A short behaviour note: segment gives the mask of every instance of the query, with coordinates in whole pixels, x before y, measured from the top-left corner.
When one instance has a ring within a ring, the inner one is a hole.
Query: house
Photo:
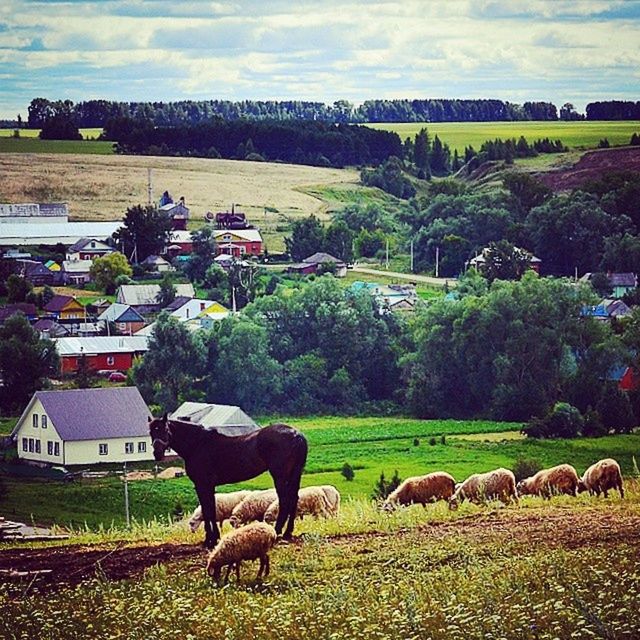
[[[414,311],[418,299],[415,284],[398,284],[384,285],[373,282],[368,282],[356,281],[351,286],[351,290],[355,292],[362,291],[367,291],[374,299],[380,312],[383,313],[390,311]]]
[[[0,324],[1,324],[10,317],[18,313],[22,313],[31,323],[38,318],[36,305],[29,303],[12,303],[1,307],[0,308]]]
[[[105,298],[100,298],[88,304],[87,307],[91,309],[92,314],[97,316],[107,309],[112,305],[111,301]]]
[[[176,230],[186,230],[190,212],[190,209],[186,206],[184,197],[181,197],[177,203],[174,203],[169,194],[165,191],[166,197],[163,195],[162,203],[158,209],[171,217],[173,222],[173,228]]]
[[[215,214],[208,212],[204,217],[209,221],[215,219],[215,224],[217,229],[243,229],[252,228],[252,226],[247,223],[246,214],[242,212],[235,212],[235,205],[232,205],[232,211],[220,212]]]
[[[608,320],[630,316],[632,312],[629,306],[621,300],[609,299],[604,299],[597,305],[584,307],[581,312],[582,317],[592,317],[601,320]]]
[[[55,343],[60,359],[60,368],[63,375],[75,373],[78,369],[79,362],[81,357],[86,357],[88,368],[93,371],[128,371],[131,367],[135,358],[144,354],[148,349],[148,342],[145,336],[96,336],[94,337],[65,337],[56,339]]]
[[[141,263],[141,265],[150,271],[159,272],[165,272],[172,271],[175,269],[168,261],[161,257],[156,255],[151,255],[144,259]]]
[[[49,260],[43,264],[51,271],[54,272],[59,272],[61,271],[61,267],[58,263],[53,260]]]
[[[204,329],[209,329],[217,322],[227,317],[231,312],[219,302],[215,302],[205,309],[193,320],[189,321]]]
[[[140,313],[130,306],[118,303],[114,303],[101,312],[97,319],[102,323],[107,325],[107,332],[111,323],[115,324],[116,332],[122,335],[132,335],[144,327],[146,323],[144,318],[140,314]]]
[[[184,420],[199,424],[208,429],[214,429],[225,435],[232,436],[242,435],[256,431],[260,429],[259,425],[237,406],[201,403],[197,402],[185,402],[175,411],[171,414],[169,418]]]
[[[75,321],[84,320],[86,316],[86,312],[84,306],[74,297],[60,294],[56,294],[43,308],[48,316],[61,322],[70,321]]]
[[[84,237],[93,237],[106,240],[123,225],[121,221],[107,222],[48,222],[37,224],[27,224],[15,222],[7,223],[1,223],[0,234],[0,247],[9,247],[47,245],[52,246],[58,244],[70,246]]]
[[[60,283],[60,276],[46,267],[43,263],[33,260],[17,259],[14,263],[14,273],[28,281],[34,286],[53,285]]]
[[[158,312],[161,310],[160,304],[156,301],[160,290],[160,285],[156,284],[136,284],[134,285],[121,285],[118,289],[116,295],[116,302],[131,306],[143,315]],[[190,298],[195,297],[195,291],[191,283],[185,284],[175,284],[176,296],[184,296]]]
[[[233,256],[228,254],[218,254],[214,259],[214,264],[216,264],[223,268],[223,269],[228,270],[236,259]]]
[[[301,274],[306,275],[318,272],[323,265],[332,266],[335,270],[336,277],[346,277],[347,269],[346,263],[339,259],[327,253],[322,252],[318,252],[306,258],[301,263],[290,265],[287,270],[291,273]]]
[[[55,391],[38,391],[34,395],[20,417],[11,435],[17,446],[18,458],[33,463],[66,466],[147,461],[154,459],[148,428],[148,419],[152,416],[136,387],[115,387],[111,388],[79,389]]]
[[[191,231],[177,229],[172,232],[170,238],[171,243],[167,250],[170,256],[191,254],[193,247],[193,241]]]
[[[528,268],[539,274],[541,263],[542,261],[537,257],[524,249],[514,246],[514,253],[518,253],[522,256],[528,257],[529,261]],[[483,270],[489,250],[489,248],[485,246],[479,254],[469,260],[466,264],[466,266],[474,268],[479,271]]]
[[[85,238],[80,239],[68,248],[66,254],[66,259],[70,261],[77,260],[92,260],[98,257],[102,257],[114,252],[114,249],[105,242],[102,242],[93,238]]]
[[[631,273],[606,273],[612,292],[612,297],[618,299],[623,297],[627,293],[633,290],[637,287],[637,280],[635,274]],[[588,272],[583,275],[580,279],[580,282],[591,282],[595,274]]]
[[[216,304],[216,302],[212,300],[206,300],[195,298],[191,298],[187,299],[181,298],[179,304],[176,304],[177,299],[165,309],[170,312],[170,316],[176,318],[181,321],[186,321],[191,320],[197,317],[209,307]]]
[[[90,271],[93,263],[92,261],[87,259],[88,260],[67,260],[63,261],[61,272],[62,274],[63,282],[68,285],[82,286],[86,283],[91,282],[92,278]]]
[[[216,251],[217,255],[222,253],[238,257],[246,255],[260,255],[263,251],[263,242],[262,237],[258,229],[217,229],[212,232],[216,243]]]
[[[63,325],[59,324],[55,320],[48,318],[41,318],[34,323],[33,328],[40,333],[40,339],[51,339],[61,337],[69,336],[69,329]]]

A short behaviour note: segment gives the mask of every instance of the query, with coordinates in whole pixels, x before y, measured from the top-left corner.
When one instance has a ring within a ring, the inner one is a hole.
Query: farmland
[[[413,138],[419,130],[426,127],[432,137],[436,135],[450,146],[452,150],[457,149],[459,153],[464,151],[465,146],[471,145],[477,150],[484,141],[497,138],[505,139],[523,136],[530,142],[540,138],[560,139],[568,148],[579,148],[583,149],[596,147],[601,139],[607,138],[612,145],[627,145],[633,132],[640,133],[640,121],[603,121],[553,122],[520,121],[516,122],[469,122],[447,123],[372,123],[367,126],[396,132],[403,140],[407,137]]]

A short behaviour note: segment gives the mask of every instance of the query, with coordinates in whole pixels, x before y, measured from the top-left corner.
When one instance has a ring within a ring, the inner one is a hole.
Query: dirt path
[[[624,514],[618,510],[584,509],[578,511],[559,508],[553,512],[519,511],[506,509],[484,512],[455,520],[425,524],[416,529],[406,529],[390,533],[386,532],[335,535],[328,539],[335,545],[358,545],[386,537],[418,534],[428,539],[442,539],[450,537],[460,537],[476,544],[503,539],[527,548],[547,547],[572,549],[587,545],[626,543],[636,545],[640,544],[640,516]],[[145,570],[158,564],[190,561],[204,568],[207,552],[199,545],[165,543],[156,545],[133,546],[123,543],[97,547],[74,545],[35,549],[0,549],[0,570],[30,571],[48,569],[52,572],[34,579],[33,587],[43,591],[62,585],[74,585],[99,575],[111,580],[127,579],[143,574]],[[304,545],[304,539],[296,539],[295,544]],[[30,577],[20,578],[29,583]]]
[[[410,274],[380,269],[376,269],[355,265],[352,270],[357,273],[361,273],[388,278],[389,277],[416,283],[419,282],[442,288],[446,286],[453,289],[457,283],[456,278],[438,278],[416,274]]]

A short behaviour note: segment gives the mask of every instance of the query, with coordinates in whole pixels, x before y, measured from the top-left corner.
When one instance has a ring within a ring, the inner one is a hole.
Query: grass
[[[407,284],[407,280],[400,280],[392,276],[387,276],[383,274],[381,276],[364,273],[355,272],[349,269],[345,277],[339,279],[340,284],[347,286],[351,286],[355,281],[366,282],[373,282],[385,285],[394,284]],[[427,300],[438,298],[442,296],[442,289],[437,289],[420,282],[416,282],[416,289],[417,295],[421,298]]]
[[[612,145],[627,145],[634,132],[640,133],[640,121],[612,121],[552,122],[524,121],[522,122],[468,122],[446,123],[368,123],[371,128],[393,131],[399,134],[403,141],[407,136],[412,138],[425,126],[431,137],[438,135],[442,141],[448,143],[452,150],[457,149],[459,153],[463,152],[465,147],[471,145],[477,150],[485,140],[499,138],[503,139],[523,136],[530,142],[540,138],[560,139],[567,147],[584,149],[596,147],[600,139],[607,138]]]
[[[113,144],[107,141],[87,140],[74,141],[68,140],[41,140],[36,137],[26,137],[16,138],[0,136],[0,154],[14,153],[21,154],[77,154],[100,155],[113,155]]]
[[[102,134],[103,130],[102,128],[81,128],[80,132],[85,140],[96,139]],[[20,133],[19,138],[38,138],[41,129],[19,129]],[[6,138],[10,137],[13,138],[15,129],[11,128],[5,129],[0,128],[0,138]]]
[[[568,461],[581,472],[595,460],[611,456],[619,461],[625,474],[633,472],[632,455],[640,456],[640,435],[622,435],[591,439],[531,441],[516,438],[520,424],[485,421],[424,421],[398,417],[374,418],[319,417],[283,419],[303,430],[309,442],[309,455],[302,485],[335,484],[344,497],[368,498],[382,471],[388,479],[397,470],[402,478],[444,469],[460,480],[473,473],[500,467],[512,468],[518,457],[535,458],[547,467]],[[82,480],[69,484],[6,478],[7,495],[0,503],[0,510],[8,516],[45,523],[55,522],[61,525],[88,526],[92,529],[113,524],[121,526],[124,520],[122,480],[114,476],[97,480]],[[156,517],[166,517],[178,504],[188,511],[198,504],[189,478],[130,482],[131,514],[140,521],[149,521]],[[264,475],[238,486],[255,489],[273,486],[270,476]],[[339,471],[346,461],[355,469],[355,478],[348,483]],[[437,444],[429,444],[432,437]]]
[[[18,420],[18,417],[12,417],[6,418],[0,417],[0,437],[9,435],[13,429]]]

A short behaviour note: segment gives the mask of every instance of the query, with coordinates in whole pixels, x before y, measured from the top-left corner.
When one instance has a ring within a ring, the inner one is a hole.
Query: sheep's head
[[[526,479],[522,480],[517,484],[516,489],[518,495],[528,495],[532,493],[531,488],[531,482],[530,484],[531,477]]]
[[[587,491],[588,489],[585,483],[582,479],[578,479],[577,489],[578,493],[582,493]]]
[[[242,525],[238,516],[234,514],[233,513],[229,519],[229,522],[233,529],[238,528]]]
[[[188,522],[190,529],[192,532],[196,532],[198,528],[199,528],[203,521],[202,517],[194,516],[192,516],[189,520]]]
[[[449,510],[457,510],[459,506],[459,501],[458,492],[456,492],[448,501],[448,506]]]
[[[219,584],[220,580],[222,567],[213,554],[209,558],[207,565],[207,571],[208,575],[215,579]]]

